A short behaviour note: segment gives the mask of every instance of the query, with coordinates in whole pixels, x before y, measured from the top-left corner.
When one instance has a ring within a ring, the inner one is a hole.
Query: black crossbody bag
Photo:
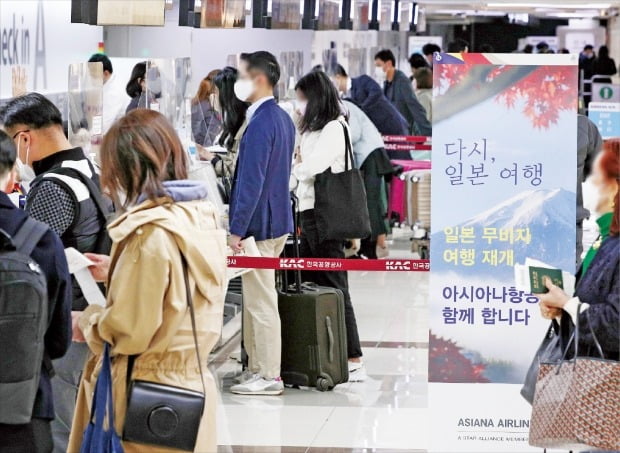
[[[127,376],[128,384],[128,402],[123,434],[123,440],[136,443],[171,448],[188,451],[194,450],[202,417],[204,411],[206,390],[198,343],[194,308],[189,283],[188,268],[185,257],[181,254],[186,290],[187,302],[191,318],[193,336],[203,389],[203,393],[158,383],[135,380],[131,380],[133,366],[136,356],[129,356]]]

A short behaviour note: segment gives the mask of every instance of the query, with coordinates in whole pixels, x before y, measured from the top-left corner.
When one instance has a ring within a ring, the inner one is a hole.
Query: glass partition
[[[281,71],[281,76],[277,86],[278,98],[281,100],[289,100],[295,98],[295,91],[294,89],[297,82],[304,74],[304,66],[303,51],[292,51],[288,52],[281,52],[279,60]]]
[[[99,147],[102,139],[102,99],[103,77],[103,67],[101,63],[78,63],[69,65],[68,76],[68,95],[67,99],[68,109],[68,119],[67,123],[69,140],[73,146],[82,148],[87,156],[97,163]]]
[[[175,70],[175,112],[174,125],[177,130],[188,130],[191,126],[191,102],[192,94],[189,90],[191,78],[191,61],[189,57],[184,58],[178,58],[174,60]]]

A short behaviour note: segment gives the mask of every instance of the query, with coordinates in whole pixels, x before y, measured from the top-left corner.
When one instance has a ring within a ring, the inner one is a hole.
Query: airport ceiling
[[[499,0],[467,2],[463,0],[418,0],[418,5],[423,8],[427,17],[463,18],[470,17],[499,17],[509,15],[528,15],[540,18],[557,18],[572,19],[605,18],[616,16],[620,13],[620,0],[540,0],[536,1],[530,0]]]

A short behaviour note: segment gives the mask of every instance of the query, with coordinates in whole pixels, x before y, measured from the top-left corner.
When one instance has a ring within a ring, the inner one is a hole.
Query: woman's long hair
[[[187,155],[173,127],[163,115],[155,111],[147,109],[136,109],[116,121],[105,135],[101,147],[101,186],[110,194],[117,205],[126,209],[137,202],[142,194],[152,201],[165,195],[163,181],[187,179]],[[119,194],[125,194],[124,200],[120,199]]]
[[[299,80],[294,89],[301,91],[307,100],[307,104],[305,112],[300,121],[300,132],[302,133],[322,130],[327,124],[341,116],[343,111],[338,94],[334,85],[326,74],[321,71],[314,71],[307,74]]]
[[[201,81],[197,92],[192,101],[193,104],[197,104],[203,101],[208,100],[210,96],[216,92],[216,86],[214,81],[217,76],[221,71],[219,70],[213,70],[203,79]]]
[[[609,49],[606,45],[602,45],[599,49],[598,55],[598,59],[601,60],[608,60],[610,59],[609,54]]]
[[[233,147],[235,137],[245,120],[247,111],[249,104],[238,99],[234,92],[234,85],[238,77],[238,72],[236,68],[230,67],[224,67],[215,78],[215,84],[219,92],[219,100],[222,111],[223,122],[222,123],[222,133],[219,140],[219,144],[229,150]]]
[[[126,92],[129,97],[133,98],[137,96],[141,95],[142,91],[141,81],[145,80],[146,74],[146,70],[147,62],[140,62],[135,65],[133,69],[129,80],[126,87]]]
[[[614,200],[613,217],[610,229],[610,235],[616,236],[620,235],[620,139],[611,139],[604,142],[604,146],[600,160],[600,165],[607,179],[611,181],[615,180],[618,185],[618,189],[615,195]]]

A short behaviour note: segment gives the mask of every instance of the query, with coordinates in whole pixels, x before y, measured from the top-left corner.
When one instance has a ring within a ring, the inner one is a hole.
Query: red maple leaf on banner
[[[435,66],[439,68],[439,95],[449,96],[460,84],[469,83],[471,89],[479,90],[484,84],[499,84],[500,92],[495,96],[495,100],[502,103],[509,109],[515,108],[518,101],[524,102],[523,114],[531,120],[533,127],[540,129],[547,129],[558,122],[561,110],[574,110],[576,106],[577,75],[574,66],[542,66],[535,69],[511,85],[501,86],[508,79],[499,77],[508,75],[509,71],[514,70],[515,66],[490,66],[487,71],[478,72],[479,80],[467,79],[474,64],[446,64]],[[485,99],[481,98],[480,103]]]
[[[517,99],[521,98],[525,102],[523,113],[531,120],[534,127],[538,129],[547,129],[558,122],[561,111],[575,109],[576,93],[576,74],[574,68],[567,66],[545,66],[537,69],[513,86],[499,94],[496,98],[497,102],[502,102],[509,108],[513,108]]]

